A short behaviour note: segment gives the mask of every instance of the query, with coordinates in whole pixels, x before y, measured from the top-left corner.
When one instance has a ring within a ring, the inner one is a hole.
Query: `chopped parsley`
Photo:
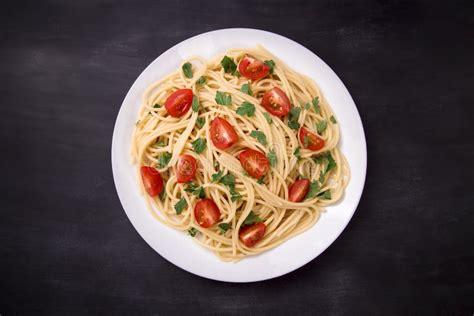
[[[197,138],[196,140],[192,142],[192,146],[195,153],[196,152],[198,154],[202,153],[205,150],[206,146],[206,139],[202,138]]]
[[[165,147],[166,145],[165,141],[160,139],[158,139],[152,146],[156,148],[157,147]]]
[[[271,166],[274,167],[276,166],[277,162],[277,157],[275,152],[273,149],[268,152],[267,157]]]
[[[204,85],[207,81],[206,77],[202,76],[195,82],[200,85]]]
[[[255,112],[255,106],[251,103],[246,101],[241,104],[241,105],[236,111],[236,113],[242,116],[248,115],[247,116],[249,117],[254,116]]]
[[[232,96],[223,92],[219,91],[216,92],[215,100],[217,104],[228,106],[231,105],[232,101]]]
[[[243,84],[240,90],[240,91],[249,95],[252,96],[252,91],[249,83],[245,83],[247,84]]]
[[[172,155],[172,154],[168,152],[165,152],[161,154],[158,159],[158,165],[160,169],[166,167],[171,159]]]
[[[221,170],[211,176],[212,180],[212,182],[217,182],[221,180],[219,179],[221,179],[223,175],[223,171]]]
[[[314,110],[318,115],[320,112],[319,97],[318,96],[316,97],[312,100],[313,108],[314,106]]]
[[[205,123],[205,119],[202,117],[198,117],[196,120],[196,126],[198,126],[198,128],[202,128]]]
[[[303,144],[304,148],[307,148],[309,145],[310,139],[308,135],[304,135],[303,140]]]
[[[237,66],[232,58],[231,58],[227,56],[223,56],[225,57],[221,60],[221,64],[223,68],[226,73],[236,74]]]
[[[331,193],[329,189],[327,190],[322,192],[317,195],[320,199],[329,200],[331,199]]]
[[[301,112],[301,108],[299,107],[292,107],[289,113],[288,122],[288,126],[293,129],[298,129],[300,128],[300,124],[298,122],[299,117]]]
[[[193,227],[188,230],[188,234],[193,237],[195,237],[198,232],[200,232],[195,228]]]
[[[265,134],[263,132],[254,130],[250,134],[250,136],[254,138],[260,143],[265,146],[267,145],[267,140]]]
[[[262,176],[258,179],[257,183],[259,184],[263,184],[264,182],[264,178],[266,177]]]
[[[305,199],[310,199],[316,197],[318,192],[319,192],[320,188],[319,183],[316,181],[310,183],[308,194],[307,192]]]
[[[268,67],[269,65],[270,70],[269,74],[273,74],[275,66],[275,62],[272,60],[265,60],[264,62]]]
[[[160,108],[163,106],[159,105],[161,104],[155,103],[153,107],[156,108]]]
[[[322,121],[316,124],[317,131],[319,135],[323,135],[321,134],[326,130],[327,126],[327,121],[325,120]]]
[[[222,223],[218,224],[218,227],[223,231],[221,232],[225,232],[232,226],[228,223]]]
[[[193,194],[199,198],[204,198],[205,196],[204,188],[200,186],[198,186],[195,184],[196,183],[190,182],[187,187],[187,188],[184,189],[185,191]]]
[[[165,201],[164,200],[166,196],[166,190],[163,189],[161,193],[159,195],[161,201]]]
[[[197,96],[195,95],[194,94],[192,101],[192,109],[194,112],[198,112],[199,110],[199,101]]]
[[[333,124],[337,124],[337,122],[334,116],[335,115],[331,115],[330,120]]]
[[[260,218],[255,214],[251,211],[245,220],[244,219],[243,225],[250,225],[258,222],[262,222],[264,220]]]
[[[269,113],[265,112],[263,112],[263,114],[268,123],[271,124],[273,121]]]
[[[182,66],[182,70],[184,74],[187,78],[192,78],[193,76],[192,68],[192,64],[188,62],[187,62]]]
[[[297,159],[298,160],[300,160],[302,158],[300,154],[300,147],[298,146],[294,151],[293,153],[294,155]]]
[[[185,199],[183,198],[181,198],[174,206],[175,210],[177,215],[180,215],[182,212],[188,205]]]
[[[305,104],[304,107],[306,110],[309,110],[311,106],[311,105],[309,102]]]
[[[236,191],[235,190],[235,177],[231,174],[230,173],[224,176],[220,179],[220,183],[221,183],[228,186],[231,194],[231,201],[235,201],[242,198],[242,196]]]

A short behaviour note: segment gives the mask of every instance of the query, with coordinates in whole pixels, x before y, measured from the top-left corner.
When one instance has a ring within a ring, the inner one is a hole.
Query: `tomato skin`
[[[270,67],[263,62],[247,55],[239,62],[239,71],[241,75],[254,81],[262,78],[268,75],[270,71]]]
[[[192,104],[193,94],[192,90],[188,89],[179,89],[168,96],[165,102],[165,107],[168,113],[173,117],[179,118],[185,114],[190,108]]]
[[[325,145],[325,140],[303,127],[301,127],[299,131],[299,138],[303,148],[304,148],[315,151],[322,149]],[[304,145],[304,138],[306,135],[309,139],[308,145],[306,148]]]
[[[193,179],[195,176],[196,171],[197,167],[197,163],[196,159],[192,156],[187,154],[184,154],[179,156],[177,164],[177,182],[180,183],[185,183]]]
[[[252,247],[259,241],[264,237],[266,230],[266,226],[264,223],[258,222],[260,223],[256,223],[246,226],[242,227],[239,232],[239,238],[242,243],[246,246],[248,247]]]
[[[261,104],[267,111],[276,116],[281,117],[287,115],[290,111],[291,107],[291,103],[288,97],[283,90],[277,87],[273,88],[265,93],[262,99]]]
[[[210,131],[211,135],[211,139],[214,145],[218,148],[222,150],[230,147],[237,142],[239,138],[232,125],[226,120],[219,117],[215,117],[211,123]]]
[[[251,149],[246,149],[239,154],[239,159],[242,166],[251,176],[258,179],[267,173],[269,169],[269,162],[267,158],[264,154],[259,151]]]
[[[221,213],[214,201],[211,199],[202,199],[196,203],[194,210],[195,219],[201,227],[207,228],[210,227],[219,221]]]
[[[289,188],[289,201],[294,202],[298,202],[302,201],[305,197],[309,190],[310,182],[308,179],[299,179],[301,180],[296,180]]]
[[[158,170],[152,167],[146,166],[141,166],[140,171],[143,183],[148,194],[152,197],[154,197],[160,194],[163,190],[163,180]]]

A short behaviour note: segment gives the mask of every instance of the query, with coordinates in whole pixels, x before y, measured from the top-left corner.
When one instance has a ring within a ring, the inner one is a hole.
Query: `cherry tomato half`
[[[252,80],[257,80],[262,78],[268,75],[270,71],[270,67],[263,62],[247,55],[240,61],[239,66],[239,71],[241,75],[248,78]]]
[[[165,102],[165,107],[168,113],[173,117],[180,117],[184,115],[188,111],[192,104],[193,94],[192,90],[188,89],[179,89],[170,95]]]
[[[148,194],[152,197],[154,197],[158,195],[162,192],[163,188],[163,180],[158,170],[152,167],[146,166],[141,166],[140,171],[143,183]]]
[[[291,104],[289,99],[283,90],[275,86],[272,90],[267,91],[264,95],[262,99],[261,104],[267,111],[276,116],[284,116],[289,113],[291,108]]]
[[[210,227],[219,221],[221,214],[217,206],[213,200],[209,199],[201,199],[195,206],[194,211],[195,217],[197,221],[200,226],[206,228]]]
[[[230,147],[238,141],[238,136],[233,127],[228,121],[219,117],[215,117],[211,123],[210,131],[211,135],[211,139],[214,145],[215,146],[220,149],[225,149]]]
[[[325,143],[324,139],[321,138],[315,134],[306,129],[306,128],[302,127],[299,131],[299,137],[300,141],[304,148],[315,151],[322,149],[324,147]],[[307,138],[306,143],[305,141],[305,137]],[[304,145],[306,144],[307,146]]]
[[[267,173],[269,169],[269,162],[266,156],[262,152],[251,149],[246,149],[239,154],[239,159],[242,166],[251,176],[258,179]]]
[[[264,237],[266,230],[266,225],[263,223],[259,222],[259,223],[252,224],[244,227],[240,229],[239,234],[239,238],[244,245],[248,247],[252,247],[259,241]]]
[[[296,180],[289,188],[289,201],[294,202],[299,202],[303,200],[308,192],[310,184],[310,181],[307,179],[299,179],[301,180]]]
[[[177,182],[180,183],[184,183],[189,181],[193,179],[195,176],[197,165],[196,159],[193,156],[186,154],[179,156],[177,164]]]

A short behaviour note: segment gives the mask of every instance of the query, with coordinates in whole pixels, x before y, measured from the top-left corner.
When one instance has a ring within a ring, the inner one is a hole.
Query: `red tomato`
[[[158,170],[152,167],[146,166],[141,166],[140,171],[143,183],[148,194],[152,197],[154,197],[158,195],[162,192],[163,188],[163,180]]]
[[[290,100],[287,96],[284,91],[277,87],[275,87],[271,90],[267,91],[264,95],[262,99],[261,104],[267,111],[276,116],[285,116],[290,112],[291,106]]]
[[[225,149],[230,147],[238,141],[238,136],[233,127],[228,121],[219,117],[215,117],[211,123],[210,131],[211,135],[211,139],[213,143],[217,148],[221,149]]]
[[[169,114],[173,117],[180,117],[184,115],[188,111],[192,104],[193,94],[192,90],[188,89],[179,89],[170,95],[165,102],[165,106]]]
[[[259,151],[254,150],[250,149],[246,149],[239,154],[239,159],[242,166],[251,176],[258,179],[267,173],[269,169],[269,163],[267,158],[264,154]]]
[[[257,80],[262,78],[268,75],[270,71],[270,67],[261,61],[247,55],[240,61],[239,66],[239,71],[241,75],[248,78],[252,80]]]
[[[184,183],[189,181],[194,178],[196,171],[197,167],[197,163],[195,158],[194,157],[190,155],[185,154],[180,156],[178,159],[177,166],[177,182],[180,183]]]
[[[299,131],[299,138],[302,145],[303,143],[303,148],[309,149],[315,151],[322,149],[324,147],[325,143],[324,139],[321,138],[315,134],[302,127]],[[307,146],[305,146],[305,140],[304,142],[305,135],[307,138]]]
[[[266,230],[266,225],[263,223],[259,222],[251,225],[245,226],[241,228],[239,234],[239,238],[243,244],[244,243],[246,247],[252,247],[259,241],[264,237]]]
[[[299,202],[303,200],[308,192],[310,184],[310,181],[307,179],[299,179],[301,180],[296,180],[289,188],[289,201],[294,202]]]
[[[201,199],[195,206],[194,211],[195,217],[197,221],[200,226],[206,228],[210,227],[219,221],[221,214],[217,206],[213,200],[209,199]]]

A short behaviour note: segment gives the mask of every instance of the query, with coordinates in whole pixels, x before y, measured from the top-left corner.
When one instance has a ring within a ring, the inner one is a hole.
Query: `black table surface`
[[[473,124],[474,114],[474,7],[472,1],[417,2],[399,1],[188,1],[46,1],[2,1],[0,17],[0,105],[2,168],[6,175],[1,185],[0,218],[0,314],[166,314],[170,313],[321,314],[474,314],[474,165]],[[116,195],[111,169],[110,154],[113,126],[124,96],[137,76],[152,60],[176,43],[203,32],[230,27],[247,27],[272,31],[301,43],[326,61],[343,80],[358,106],[365,129],[368,146],[368,175],[363,195],[353,219],[339,238],[321,256],[294,272],[272,280],[245,284],[222,283],[195,276],[169,263],[144,242],[129,222]]]

